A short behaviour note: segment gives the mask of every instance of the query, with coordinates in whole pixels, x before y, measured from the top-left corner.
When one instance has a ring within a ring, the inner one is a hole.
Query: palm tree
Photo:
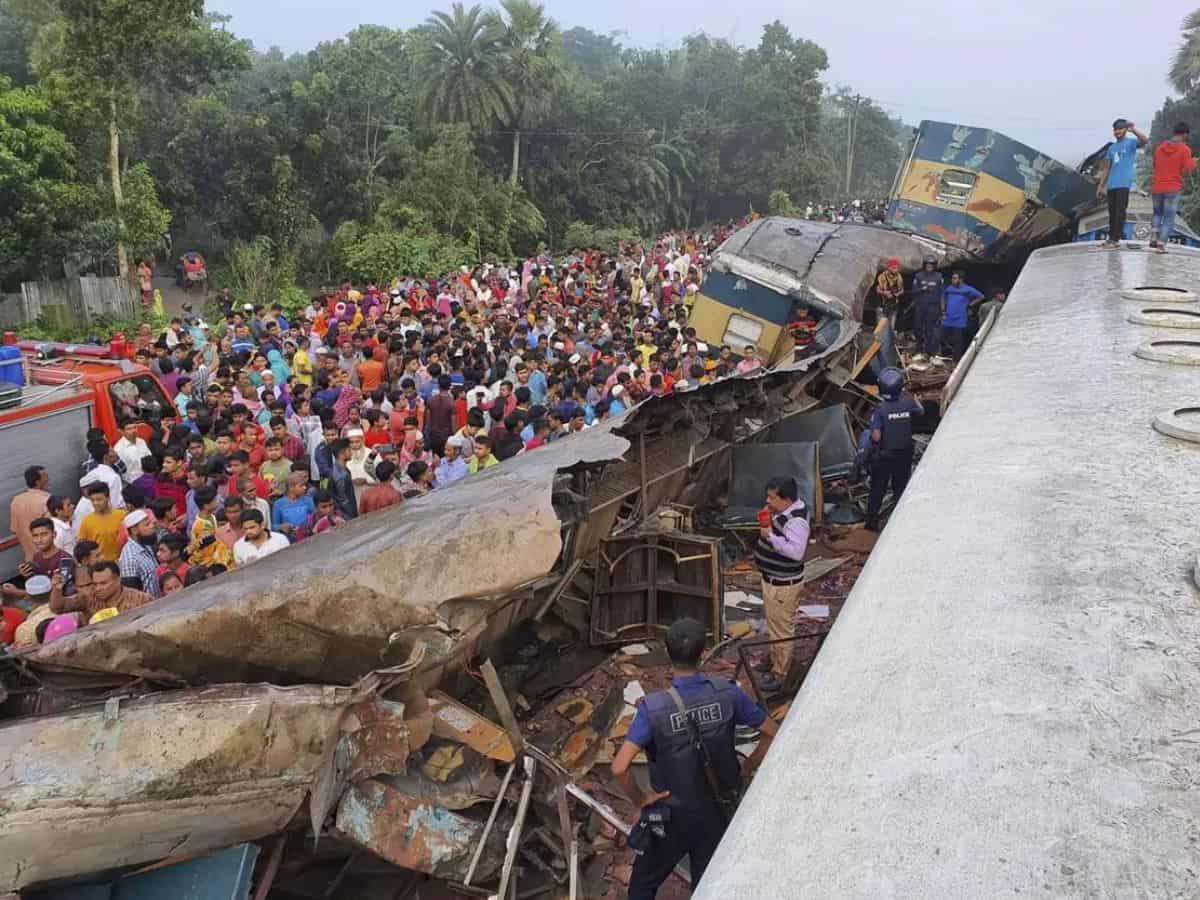
[[[548,115],[553,96],[566,79],[567,66],[561,54],[562,38],[557,22],[546,16],[544,6],[529,0],[502,0],[503,15],[492,17],[491,27],[502,51],[502,74],[508,88],[508,99],[501,119],[512,131],[512,156],[509,183],[515,187],[518,178],[522,130],[535,126]]]
[[[511,90],[501,71],[502,50],[493,16],[475,4],[467,10],[461,2],[454,2],[450,12],[434,12],[418,30],[414,72],[418,82],[419,106],[432,120],[456,123],[465,123],[477,128],[484,128],[503,118],[513,102]]]
[[[1173,57],[1169,75],[1170,82],[1181,93],[1186,94],[1200,82],[1200,10],[1195,10],[1186,17],[1183,23],[1183,40]]]

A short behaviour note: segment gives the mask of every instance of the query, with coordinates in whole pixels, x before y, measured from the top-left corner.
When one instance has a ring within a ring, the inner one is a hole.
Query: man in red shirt
[[[1165,253],[1174,225],[1180,202],[1184,175],[1195,171],[1197,166],[1187,142],[1191,132],[1187,124],[1180,123],[1174,128],[1172,137],[1159,145],[1154,154],[1151,188],[1153,203],[1153,221],[1150,248]]]
[[[283,455],[289,460],[293,462],[308,455],[303,440],[287,431],[286,421],[282,418],[274,417],[269,422],[272,436],[279,440],[283,448]]]
[[[178,515],[183,516],[187,514],[186,499],[188,488],[186,482],[186,452],[180,448],[175,447],[167,449],[163,457],[160,473],[154,485],[153,494],[154,498],[164,498],[173,501]]]
[[[365,489],[359,502],[359,512],[361,516],[402,502],[402,496],[392,483],[397,467],[394,463],[385,460],[378,463],[375,468],[375,475],[379,482]]]

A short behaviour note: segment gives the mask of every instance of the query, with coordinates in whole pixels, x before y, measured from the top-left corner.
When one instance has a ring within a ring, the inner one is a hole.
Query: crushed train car
[[[814,355],[814,350],[834,350],[846,344],[859,330],[865,302],[880,270],[891,257],[899,260],[904,271],[916,271],[928,250],[910,237],[884,227],[849,223],[835,224],[783,217],[763,218],[731,235],[714,254],[689,319],[699,338],[712,345],[729,345],[740,353],[745,346],[755,345],[773,369],[788,370]]]
[[[184,857],[271,835],[287,827],[307,801],[316,831],[347,784],[382,772],[403,771],[410,751],[403,704],[378,697],[374,678],[353,688],[313,685],[284,688],[267,685],[233,685],[159,693],[122,701],[116,698],[49,716],[20,718],[0,725],[0,847],[0,891],[171,857]]]

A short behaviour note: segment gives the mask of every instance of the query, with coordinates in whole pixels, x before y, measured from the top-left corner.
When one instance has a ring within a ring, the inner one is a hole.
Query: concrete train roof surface
[[[1144,286],[1200,288],[1200,251],[1173,248],[1169,255],[1080,244],[1041,250],[1031,257],[791,708],[777,739],[695,895],[698,900],[772,900],[776,898],[1196,898],[1200,874],[1200,596],[1195,583],[1200,446],[1156,433],[1150,423],[1164,409],[1200,405],[1200,368],[1135,359],[1134,351],[1147,340],[1188,336],[1126,322],[1139,304],[1120,298],[1120,290]]]

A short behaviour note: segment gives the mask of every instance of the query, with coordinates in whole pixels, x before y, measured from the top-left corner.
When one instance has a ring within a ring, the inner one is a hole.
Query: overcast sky
[[[543,0],[548,11],[564,29],[580,25],[599,32],[624,31],[623,44],[674,47],[684,35],[699,30],[746,45],[757,43],[762,25],[778,17],[797,35],[814,40],[829,52],[828,83],[849,85],[910,122],[931,118],[992,127],[1072,165],[1107,139],[1111,120],[1122,115],[1146,127],[1170,91],[1165,76],[1183,18],[1200,0],[978,0],[974,3],[949,0],[859,0],[852,2],[741,0],[734,3],[697,3],[693,0],[604,0]],[[232,15],[232,28],[262,50],[276,44],[288,52],[307,50],[322,40],[337,38],[362,23],[405,28],[421,23],[434,8],[449,8],[449,2],[428,6],[408,0],[209,0],[208,8]]]

